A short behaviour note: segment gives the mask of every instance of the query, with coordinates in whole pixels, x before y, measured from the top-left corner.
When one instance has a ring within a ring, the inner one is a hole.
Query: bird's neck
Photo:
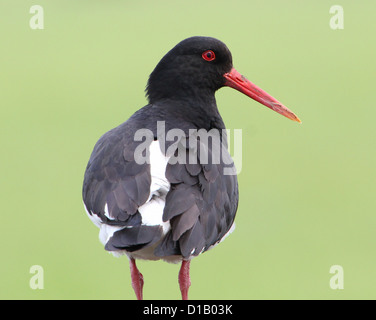
[[[194,98],[188,96],[181,96],[177,99],[171,98],[158,101],[153,104],[153,107],[158,108],[160,112],[159,114],[177,120],[181,123],[188,123],[192,124],[192,128],[209,130],[214,129],[222,130],[226,128],[218,110],[214,94],[210,95],[195,96]]]

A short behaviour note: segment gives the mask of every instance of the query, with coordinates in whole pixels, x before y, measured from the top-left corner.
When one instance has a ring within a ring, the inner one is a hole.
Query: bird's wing
[[[87,213],[95,220],[100,228],[104,225],[113,227],[112,232],[108,233],[103,241],[106,245],[106,250],[113,251],[122,249],[133,251],[153,243],[161,237],[161,228],[157,226],[142,226],[141,215],[138,209],[149,199],[151,179],[150,172],[150,163],[138,164],[134,158],[134,152],[140,142],[134,142],[132,131],[125,123],[102,136],[95,146],[85,172],[83,188],[83,198]]]
[[[175,160],[180,159],[174,163],[168,163],[166,170],[166,177],[172,186],[166,198],[163,216],[163,221],[170,221],[171,229],[164,239],[156,249],[155,254],[162,257],[171,255],[180,254],[185,258],[198,255],[222,240],[232,227],[238,205],[238,187],[234,164],[227,150],[227,145],[221,145],[220,159],[214,160],[214,150],[211,144],[207,144],[199,140],[195,143],[185,142],[177,146],[175,153]]]

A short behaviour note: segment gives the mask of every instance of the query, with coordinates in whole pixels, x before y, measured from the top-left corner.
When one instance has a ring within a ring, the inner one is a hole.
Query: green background
[[[376,158],[374,85],[376,78],[375,1],[210,1],[123,1],[117,0],[11,1],[0,0],[1,63],[0,78],[1,145],[0,299],[134,299],[126,257],[116,258],[106,252],[98,239],[98,230],[85,215],[81,198],[83,174],[94,144],[103,133],[123,122],[146,102],[144,90],[148,76],[162,56],[182,39],[195,35],[213,36],[225,42],[232,52],[235,67],[252,81],[281,101],[303,119],[301,125],[288,120],[232,89],[224,88],[217,93],[217,103],[228,129],[243,129],[243,162],[239,177],[240,199],[235,232],[218,247],[192,261],[190,299],[375,299],[376,276],[375,231],[375,162]],[[138,265],[145,278],[144,297],[148,299],[180,299],[177,279],[179,265],[142,261]],[[44,7],[44,30],[31,30],[29,8],[35,3]],[[329,8],[336,3],[344,7],[344,30],[331,30]],[[44,270],[44,290],[32,290],[29,285],[31,265],[41,265]],[[341,265],[344,270],[344,290],[334,290],[329,287],[331,265]]]

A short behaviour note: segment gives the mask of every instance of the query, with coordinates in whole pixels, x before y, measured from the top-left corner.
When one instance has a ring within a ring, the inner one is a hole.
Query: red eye
[[[202,58],[207,61],[211,61],[215,60],[215,54],[212,50],[208,50],[204,52],[203,51]]]

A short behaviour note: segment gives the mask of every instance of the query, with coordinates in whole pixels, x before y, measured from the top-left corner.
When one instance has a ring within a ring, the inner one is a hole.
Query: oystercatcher
[[[232,87],[290,119],[299,122],[299,118],[282,104],[237,72],[233,67],[231,53],[225,44],[215,38],[205,37],[191,37],[180,42],[163,57],[149,77],[146,92],[149,103],[135,113],[125,122],[104,134],[95,145],[86,169],[83,185],[83,201],[88,216],[100,229],[100,239],[106,250],[117,256],[124,254],[129,258],[132,283],[137,299],[143,299],[143,277],[136,266],[135,259],[157,260],[162,259],[169,262],[182,262],[178,277],[182,298],[187,300],[190,283],[189,269],[191,260],[221,242],[234,228],[234,220],[238,204],[238,185],[233,163],[227,149],[227,140],[225,126],[216,105],[215,92],[223,86]],[[201,133],[210,133],[206,137]]]

